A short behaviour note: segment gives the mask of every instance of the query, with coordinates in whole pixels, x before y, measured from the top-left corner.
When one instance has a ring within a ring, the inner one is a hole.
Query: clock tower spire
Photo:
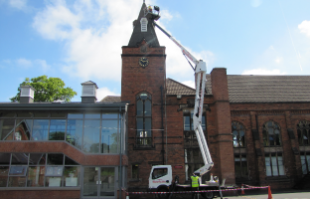
[[[159,149],[163,144],[158,145],[158,139],[155,140],[155,137],[161,137],[163,132],[154,129],[165,129],[162,125],[163,113],[163,100],[166,84],[166,60],[165,47],[160,45],[153,26],[152,20],[144,16],[145,3],[143,2],[138,18],[133,24],[134,27],[128,45],[122,47],[122,66],[121,89],[121,101],[129,101],[128,112],[128,165],[133,165],[133,169],[137,167],[136,162],[139,162],[139,171],[150,171],[149,162],[159,162],[163,163],[164,150]],[[137,182],[129,182],[129,187],[138,186],[147,186],[148,182],[144,180]],[[143,176],[145,179],[147,176]]]

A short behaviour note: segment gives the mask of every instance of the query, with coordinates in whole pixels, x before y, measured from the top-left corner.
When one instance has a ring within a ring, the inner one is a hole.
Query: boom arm
[[[203,106],[204,100],[205,89],[206,77],[206,64],[204,61],[200,60],[199,61],[189,52],[175,39],[173,37],[157,24],[153,21],[153,24],[158,28],[173,41],[176,45],[180,47],[184,55],[190,59],[195,65],[194,70],[195,71],[196,87],[195,104],[193,117],[194,129],[198,142],[203,159],[205,165],[194,172],[196,173],[197,172],[201,174],[199,175],[202,175],[210,171],[214,164],[211,157],[210,153],[204,134],[201,123],[202,119]]]

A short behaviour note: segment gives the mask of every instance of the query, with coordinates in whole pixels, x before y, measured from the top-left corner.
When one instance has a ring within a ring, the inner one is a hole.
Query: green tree
[[[49,78],[45,75],[37,77],[33,78],[32,77],[29,81],[29,78],[25,78],[25,81],[20,84],[23,85],[28,85],[32,86],[35,90],[34,97],[34,102],[52,102],[58,100],[66,101],[67,102],[71,100],[77,93],[72,89],[68,87],[64,88],[65,84],[60,78],[56,78],[52,77]],[[20,88],[19,86],[18,91],[18,92],[15,97],[9,99],[13,102],[19,102],[20,100]]]

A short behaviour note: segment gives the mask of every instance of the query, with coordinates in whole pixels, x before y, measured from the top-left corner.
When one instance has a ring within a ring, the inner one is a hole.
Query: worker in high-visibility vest
[[[197,176],[194,172],[193,175],[191,177],[191,190],[194,191],[199,191],[199,176]],[[198,199],[198,193],[192,193],[192,199],[195,199],[196,195]]]

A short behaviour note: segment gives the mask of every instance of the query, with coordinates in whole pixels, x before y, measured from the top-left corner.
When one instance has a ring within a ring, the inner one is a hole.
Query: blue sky
[[[0,69],[1,89],[0,102],[6,102],[17,93],[18,86],[27,77],[31,78],[43,75],[62,78],[67,86],[72,88],[79,94],[71,101],[80,101],[81,91],[81,83],[90,80],[96,82],[99,88],[97,99],[101,99],[107,95],[120,95],[121,89],[121,47],[127,45],[132,32],[132,21],[136,19],[142,4],[143,0],[50,0],[0,0]],[[158,5],[161,9],[161,17],[158,22],[199,59],[205,60],[208,65],[208,73],[215,67],[226,67],[228,74],[279,75],[310,75],[310,0],[304,0],[192,0],[146,0],[146,4]],[[193,85],[193,72],[178,47],[164,35],[156,29],[160,45],[166,46],[167,60],[166,64],[168,77],[189,85]]]

